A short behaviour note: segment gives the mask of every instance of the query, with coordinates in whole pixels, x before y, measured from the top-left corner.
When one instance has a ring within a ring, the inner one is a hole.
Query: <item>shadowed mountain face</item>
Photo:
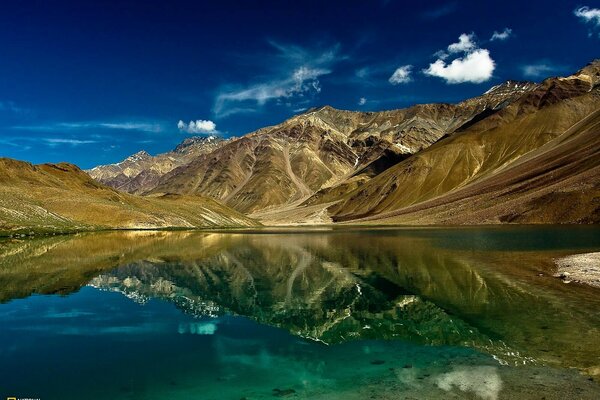
[[[0,261],[4,267],[0,272],[1,301],[5,301],[35,293],[69,293],[86,284],[102,289],[120,292],[141,304],[151,298],[160,298],[174,303],[185,312],[198,316],[245,315],[261,323],[280,327],[300,336],[328,343],[336,343],[360,339],[403,339],[425,344],[470,346],[492,354],[509,363],[544,363],[591,368],[597,364],[598,293],[588,287],[569,287],[551,276],[539,277],[551,270],[553,258],[599,245],[593,231],[581,228],[484,229],[344,231],[301,233],[239,233],[135,232],[92,234],[33,240],[0,242]]]
[[[199,196],[165,195],[144,198],[120,192],[96,182],[76,166],[64,163],[36,165],[9,159],[0,159],[0,234],[12,234],[22,232],[59,232],[111,228],[115,229],[182,227],[246,226],[255,225],[255,221],[211,199]]]
[[[501,110],[387,170],[344,197],[342,201],[329,209],[336,221],[343,221],[362,219],[398,223],[490,223],[511,222],[534,223],[596,223],[600,221],[600,134],[600,62],[595,62],[571,77],[549,79]]]

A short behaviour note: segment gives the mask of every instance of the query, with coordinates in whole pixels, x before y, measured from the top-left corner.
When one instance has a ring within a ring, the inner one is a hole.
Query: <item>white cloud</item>
[[[449,53],[469,52],[477,48],[475,41],[475,37],[473,33],[469,34],[464,33],[459,36],[459,42],[450,44],[447,49]]]
[[[469,82],[474,83],[480,83],[490,79],[495,68],[495,63],[491,58],[487,49],[478,49],[461,58],[457,58],[447,65],[443,60],[439,59],[430,65],[424,72],[427,75],[439,77],[445,79],[448,84],[453,84]]]
[[[270,74],[272,78],[261,82],[227,87],[217,95],[213,110],[218,117],[223,117],[236,113],[254,111],[270,101],[275,100],[290,107],[297,106],[308,98],[321,92],[322,88],[319,78],[332,72],[333,65],[346,57],[339,55],[339,46],[334,46],[323,51],[310,51],[298,46],[284,45],[273,42],[269,43],[277,50],[277,54],[260,58],[260,62],[265,64],[265,68],[276,70]]]
[[[578,8],[574,10],[574,15],[584,20],[585,23],[591,22],[595,24],[596,26],[600,26],[600,9],[596,8],[590,8],[586,6]]]
[[[502,32],[494,31],[494,32],[490,39],[491,41],[495,41],[498,40],[503,41],[507,39],[512,36],[512,29],[511,29],[507,27]]]
[[[318,78],[323,75],[331,73],[330,69],[312,68],[306,66],[302,66],[292,71],[287,78],[264,83],[255,84],[243,89],[230,91],[219,94],[216,101],[214,111],[220,116],[230,115],[233,111],[239,108],[228,109],[231,104],[241,102],[249,102],[262,106],[271,100],[286,98],[303,97],[311,93],[319,93],[322,89]]]
[[[389,81],[392,85],[396,85],[409,82],[412,80],[411,75],[412,65],[407,65],[397,68],[389,79]]]
[[[447,49],[449,53],[457,53],[462,52],[464,55],[455,59],[448,63],[444,60],[448,59],[448,54],[441,52],[435,54],[439,57],[435,62],[430,64],[428,68],[422,71],[427,75],[443,78],[449,84],[466,83],[464,82],[476,83],[480,83],[490,79],[495,69],[495,63],[487,49],[478,48],[476,43],[474,34],[461,34],[458,42],[449,45]]]
[[[366,104],[367,100],[365,97],[361,97],[358,102],[359,105],[363,105]]]
[[[594,31],[600,29],[600,8],[590,8],[586,6],[577,8],[573,11],[574,15],[579,18],[585,23],[592,24],[592,26],[587,35],[591,37],[593,35]],[[600,33],[598,35],[600,38]]]
[[[551,64],[542,62],[542,63],[523,65],[521,68],[524,75],[528,77],[533,78],[545,77],[557,71],[561,68]]]
[[[177,126],[179,130],[192,134],[196,134],[201,133],[199,134],[217,133],[216,129],[216,125],[213,121],[207,120],[199,120],[201,119],[195,121],[191,121],[187,124],[181,120],[178,122]]]

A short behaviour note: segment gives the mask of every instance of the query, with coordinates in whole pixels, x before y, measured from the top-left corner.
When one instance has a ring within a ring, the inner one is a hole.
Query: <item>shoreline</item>
[[[522,228],[579,227],[585,229],[599,226],[594,224],[515,224],[511,223],[493,224],[470,224],[466,225],[442,224],[415,225],[397,224],[337,224],[288,225],[227,226],[185,227],[140,227],[122,228],[85,226],[63,229],[56,227],[24,227],[16,229],[0,229],[0,239],[44,237],[52,236],[71,235],[85,233],[119,232],[138,231],[143,232],[150,231],[181,232],[185,231],[194,232],[228,232],[237,231],[247,233],[306,233],[322,231],[377,230],[416,229],[468,229],[491,228]],[[563,258],[554,261],[562,260]]]
[[[587,285],[600,289],[600,252],[593,252],[591,253],[585,253],[577,254],[555,259],[554,262],[557,267],[557,272],[553,275],[559,278],[565,283],[569,283],[573,282]]]

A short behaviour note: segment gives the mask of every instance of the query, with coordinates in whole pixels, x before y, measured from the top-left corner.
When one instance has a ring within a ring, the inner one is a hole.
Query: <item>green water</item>
[[[116,232],[0,242],[0,398],[11,396],[47,399],[245,399],[292,398],[346,399],[465,398],[497,399],[501,398],[600,398],[600,290],[576,284],[565,284],[552,276],[554,257],[600,250],[600,229],[591,227],[474,228],[261,230],[250,232]]]

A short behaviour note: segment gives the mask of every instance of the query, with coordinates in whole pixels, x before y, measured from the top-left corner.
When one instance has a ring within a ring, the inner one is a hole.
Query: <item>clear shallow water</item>
[[[600,290],[564,283],[551,277],[552,257],[600,249],[600,230],[593,228],[524,228],[342,230],[302,233],[255,233],[123,232],[4,242],[0,246],[0,385],[0,396],[55,398],[117,398],[132,399],[177,398],[235,399],[248,398],[483,398],[599,398],[600,386],[588,377],[597,377],[600,364]]]

